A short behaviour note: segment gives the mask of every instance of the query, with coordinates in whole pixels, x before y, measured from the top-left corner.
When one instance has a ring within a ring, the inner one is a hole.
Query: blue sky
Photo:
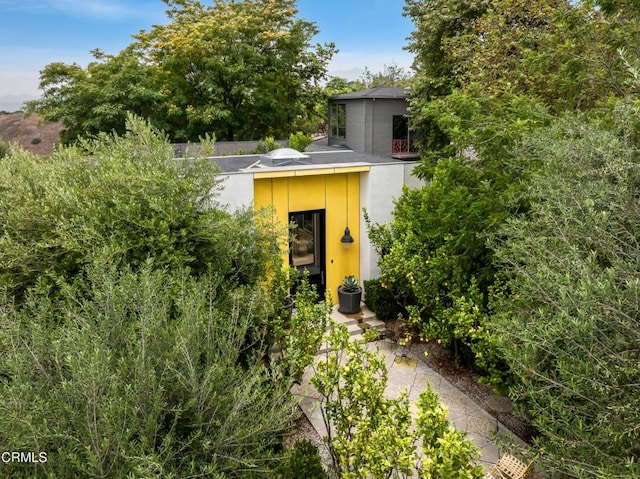
[[[40,96],[38,88],[39,72],[46,65],[53,62],[77,63],[84,67],[91,59],[90,50],[98,48],[108,53],[116,54],[132,41],[131,35],[142,29],[147,30],[154,24],[166,22],[165,5],[161,0],[0,0],[0,110],[12,111],[19,108],[23,101]],[[402,50],[413,27],[410,19],[402,17],[403,0],[298,0],[299,15],[304,19],[315,22],[320,31],[314,42],[334,42],[340,51],[329,65],[329,74],[355,79],[363,72],[365,66],[374,72],[382,69],[384,65],[393,63],[408,69],[412,60],[411,53]]]

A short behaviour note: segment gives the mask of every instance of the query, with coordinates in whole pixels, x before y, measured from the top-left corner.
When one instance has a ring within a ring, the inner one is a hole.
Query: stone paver
[[[438,373],[430,368],[413,353],[405,348],[400,349],[395,341],[387,339],[365,345],[369,349],[373,349],[384,355],[388,371],[388,384],[384,395],[389,398],[394,398],[407,389],[411,403],[415,401],[428,383],[448,410],[447,418],[454,423],[457,430],[466,431],[469,437],[481,450],[480,464],[487,470],[502,456],[495,444],[495,435],[512,435],[509,431],[492,416]],[[291,391],[300,398],[300,406],[314,427],[322,437],[326,436],[326,429],[322,416],[319,395],[309,383],[310,378],[313,373],[313,367],[309,367],[305,372],[302,382]],[[322,360],[324,355],[316,356],[316,361]]]

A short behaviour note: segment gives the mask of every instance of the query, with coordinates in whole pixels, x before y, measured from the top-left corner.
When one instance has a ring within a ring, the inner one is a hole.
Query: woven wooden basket
[[[505,453],[493,467],[490,473],[485,476],[485,479],[534,479],[535,475],[534,470],[533,463],[525,464],[514,456]]]

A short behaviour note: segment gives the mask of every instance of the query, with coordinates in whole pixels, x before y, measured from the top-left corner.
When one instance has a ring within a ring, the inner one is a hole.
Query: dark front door
[[[313,211],[290,212],[289,221],[293,228],[294,239],[291,245],[290,262],[301,273],[308,271],[311,284],[315,285],[320,299],[324,299],[325,287],[325,246],[324,242],[325,232],[325,210],[311,210]]]

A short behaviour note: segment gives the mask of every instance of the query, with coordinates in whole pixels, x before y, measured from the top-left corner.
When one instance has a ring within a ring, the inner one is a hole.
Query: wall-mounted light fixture
[[[348,225],[348,217],[349,219],[348,212],[349,208],[348,185],[348,174],[346,174],[346,215],[347,213],[346,221],[346,225],[343,237],[340,240],[344,248],[346,249],[350,248],[353,244],[355,240],[351,235]]]

